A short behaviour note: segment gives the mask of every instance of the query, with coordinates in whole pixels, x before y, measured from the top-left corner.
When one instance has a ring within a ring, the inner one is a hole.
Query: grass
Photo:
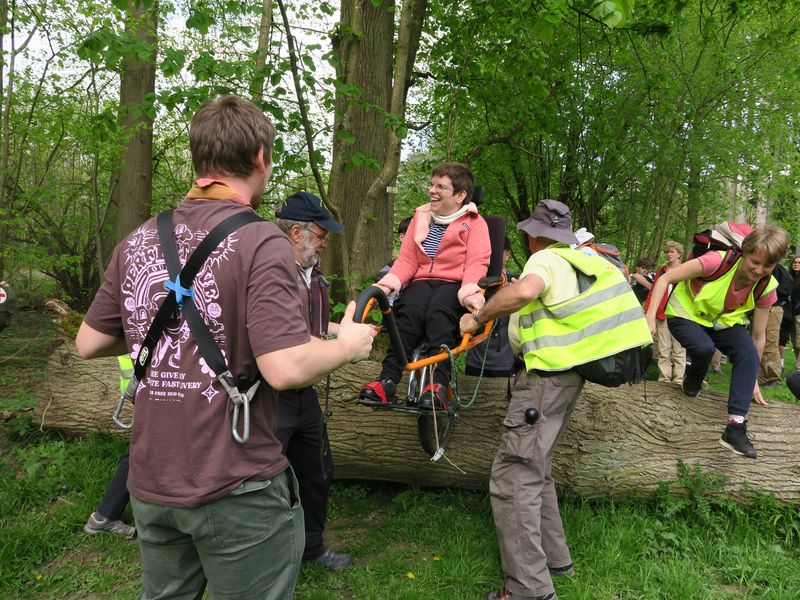
[[[588,501],[568,496],[560,499],[561,512],[578,573],[575,578],[555,582],[561,600],[710,599],[750,598],[791,599],[800,597],[800,514],[765,495],[746,507],[713,493],[720,484],[690,466],[680,466],[680,483],[690,494],[673,497],[666,482],[652,499],[632,497],[622,501]],[[0,444],[0,598],[41,599],[110,599],[135,597],[141,575],[137,544],[110,536],[88,537],[81,532],[83,523],[94,508],[125,449],[125,440],[105,434],[72,439],[32,429],[25,411],[38,401],[31,390],[54,344],[55,330],[46,315],[22,312],[14,325],[0,334],[0,410],[17,413],[3,428]],[[426,489],[382,483],[338,482],[333,486],[326,538],[333,547],[356,554],[356,566],[336,576],[315,565],[301,568],[296,597],[302,600],[472,599],[498,587],[503,577],[487,493],[448,489]],[[709,376],[710,387],[724,391],[729,365],[722,374]],[[770,388],[766,394],[777,401],[781,389]]]

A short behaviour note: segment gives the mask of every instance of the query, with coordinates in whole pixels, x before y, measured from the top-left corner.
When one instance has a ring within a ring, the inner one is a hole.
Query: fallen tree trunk
[[[800,406],[774,402],[767,408],[753,405],[748,429],[759,454],[757,461],[735,456],[717,443],[727,415],[725,396],[705,391],[697,398],[686,398],[674,384],[649,383],[610,389],[587,383],[554,457],[554,478],[563,487],[583,497],[620,497],[632,492],[645,493],[654,491],[661,481],[676,481],[678,460],[698,467],[712,475],[726,477],[725,492],[742,497],[756,491],[770,493],[787,502],[800,501]],[[501,431],[507,400],[506,379],[483,379],[474,405],[463,411],[448,443],[445,458],[434,464],[420,447],[415,416],[374,410],[355,403],[359,387],[380,371],[376,363],[367,361],[344,367],[330,377],[329,404],[333,414],[328,426],[338,479],[374,479],[425,485],[485,488]],[[119,392],[116,359],[82,361],[75,356],[74,345],[63,345],[52,356],[43,385],[42,400],[34,412],[35,421],[45,427],[80,434],[95,430],[117,431],[110,418]],[[461,394],[468,399],[477,378],[464,376],[459,379]],[[325,402],[324,381],[319,387],[321,404]]]

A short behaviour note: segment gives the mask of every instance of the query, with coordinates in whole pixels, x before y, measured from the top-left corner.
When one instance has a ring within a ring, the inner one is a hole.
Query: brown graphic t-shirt
[[[170,323],[154,349],[152,361],[137,391],[130,454],[129,490],[135,497],[148,502],[176,506],[197,506],[222,497],[247,480],[270,479],[288,467],[275,434],[277,393],[264,382],[251,404],[250,440],[242,446],[231,437],[232,403],[201,356],[184,318]],[[258,373],[255,357],[308,342],[309,335],[298,299],[296,267],[289,240],[273,223],[257,222],[238,228],[213,251],[195,278],[193,299],[235,376],[254,380]],[[123,239],[114,252],[105,279],[86,316],[86,323],[103,334],[125,336],[133,359],[167,290],[163,287],[168,277],[153,218]],[[224,200],[184,200],[175,210],[173,221],[182,265],[209,231],[225,218],[250,208]]]

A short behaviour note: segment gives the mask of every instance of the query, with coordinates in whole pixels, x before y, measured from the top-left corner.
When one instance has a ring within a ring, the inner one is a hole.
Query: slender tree
[[[151,216],[152,198],[153,122],[155,86],[158,12],[158,1],[129,0],[125,25],[125,35],[130,41],[129,51],[123,56],[120,89],[120,127],[125,141],[120,163],[119,180],[112,182],[111,201],[117,207],[116,232],[118,241]]]

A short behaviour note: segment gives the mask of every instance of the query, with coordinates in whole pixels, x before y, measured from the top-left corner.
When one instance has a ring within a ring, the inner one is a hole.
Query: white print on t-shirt
[[[191,333],[187,322],[182,318],[178,327],[167,327],[156,345],[150,366],[136,394],[145,393],[154,401],[179,402],[188,396],[204,395],[209,404],[221,390],[214,386],[214,376],[195,344],[190,341]],[[132,356],[134,360],[159,306],[168,293],[164,286],[168,276],[156,229],[142,227],[132,235],[123,251],[126,272],[122,275],[121,294],[124,306],[129,313],[125,321],[126,336],[134,340]],[[192,286],[194,292],[193,301],[225,357],[226,337],[221,319],[220,291],[214,276],[222,263],[229,262],[239,239],[235,233],[228,236],[211,254],[199,271]],[[184,225],[178,225],[175,230],[180,262],[184,265],[193,250],[207,234],[206,230],[193,232]],[[200,367],[199,373],[193,369],[188,372],[181,369],[182,354],[189,350]],[[201,379],[186,379],[202,375]]]

